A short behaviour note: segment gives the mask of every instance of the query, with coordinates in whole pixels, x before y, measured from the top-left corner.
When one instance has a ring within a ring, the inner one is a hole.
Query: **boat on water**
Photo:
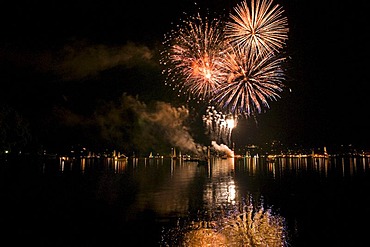
[[[183,161],[188,162],[195,162],[199,165],[197,166],[208,165],[209,159],[205,158],[193,157],[188,156],[190,157],[183,158]]]
[[[126,155],[122,154],[119,155],[115,156],[114,155],[114,159],[118,161],[124,161],[128,160],[128,157]]]
[[[184,156],[182,158],[183,161],[188,162],[197,162],[201,160],[204,160],[198,157]]]

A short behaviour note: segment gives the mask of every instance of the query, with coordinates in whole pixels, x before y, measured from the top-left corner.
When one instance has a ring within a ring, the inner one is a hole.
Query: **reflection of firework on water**
[[[287,246],[286,232],[284,224],[284,218],[278,215],[273,215],[270,209],[265,211],[263,207],[254,210],[252,206],[246,206],[241,213],[235,213],[220,223],[221,233],[226,236],[231,236],[227,246]]]
[[[256,56],[250,52],[244,51],[238,48],[234,48],[228,52],[228,59],[225,60],[225,65],[229,71],[228,81],[219,86],[217,95],[213,99],[222,109],[226,109],[231,113],[237,115],[243,115],[248,116],[255,112],[261,113],[262,108],[269,107],[268,100],[272,99],[275,100],[279,97],[278,93],[282,91],[284,76],[282,65],[284,58],[280,58],[270,55],[260,55]]]
[[[282,48],[288,37],[287,34],[288,33],[287,18],[283,16],[283,10],[281,6],[278,5],[272,6],[272,0],[251,0],[251,6],[249,9],[247,2],[245,1],[235,7],[235,14],[229,14],[232,21],[226,22],[225,35],[233,46],[238,46],[254,52],[252,53],[261,53],[263,54],[275,52]]]
[[[226,115],[222,113],[217,111],[214,106],[208,106],[206,113],[203,117],[203,121],[206,127],[206,134],[208,134],[212,140],[217,142],[218,143],[224,143],[230,146],[231,144],[231,133],[233,128],[235,128],[236,124],[236,118],[235,118],[231,115]]]
[[[224,66],[222,53],[224,49],[225,42],[220,28],[221,22],[215,18],[211,21],[207,18],[203,19],[198,15],[183,21],[182,26],[178,26],[178,29],[173,31],[166,37],[164,42],[165,50],[161,52],[162,58],[160,62],[167,67],[164,71],[167,75],[166,83],[179,91],[179,93],[187,94],[194,96],[198,99],[203,100],[211,96],[216,88],[224,81],[227,76],[224,70]]]
[[[177,226],[162,234],[162,246],[280,246],[288,246],[284,218],[278,215],[273,214],[270,209],[266,210],[261,206],[255,207],[251,204],[242,207],[240,210],[235,208],[223,213],[215,218],[208,220],[203,220],[186,222],[178,222]]]

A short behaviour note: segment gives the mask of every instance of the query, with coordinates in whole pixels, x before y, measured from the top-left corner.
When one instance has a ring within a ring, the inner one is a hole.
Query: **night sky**
[[[103,130],[90,122],[93,115],[95,120],[105,117],[104,127],[115,120],[111,115],[122,100],[122,95],[131,95],[149,106],[152,102],[163,101],[179,107],[186,103],[175,96],[172,90],[164,85],[159,62],[159,53],[164,34],[187,13],[192,16],[199,9],[221,14],[229,12],[239,1],[203,0],[198,2],[183,0],[169,2],[161,1],[33,1],[13,1],[1,4],[0,13],[0,77],[2,88],[0,92],[0,104],[10,107],[30,123],[30,131],[39,144],[57,147],[67,144],[89,142],[92,146],[102,142],[92,135]],[[277,102],[270,102],[270,108],[253,118],[240,120],[238,127],[233,131],[233,138],[236,144],[241,145],[278,140],[290,145],[295,143],[313,146],[347,145],[352,144],[370,148],[370,135],[368,127],[369,90],[368,49],[368,9],[364,1],[349,1],[274,0],[283,6],[289,25],[288,41],[284,50],[288,58],[285,83],[287,87]],[[128,117],[121,125],[118,119],[113,129],[120,131],[121,135],[109,137],[116,139],[134,140],[135,127],[128,125],[129,119],[134,119],[133,112],[124,107]],[[199,122],[199,127],[190,126],[194,138],[200,138],[204,128]],[[201,107],[194,114],[194,120],[205,109]],[[108,142],[113,146],[118,143]],[[122,148],[129,148],[126,143]]]

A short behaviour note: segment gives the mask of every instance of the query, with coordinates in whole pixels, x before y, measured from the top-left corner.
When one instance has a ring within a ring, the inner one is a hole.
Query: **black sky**
[[[195,14],[199,8],[222,14],[230,10],[240,1],[202,0],[197,2],[186,0],[168,2],[169,1],[11,1],[0,5],[0,78],[2,86],[0,103],[10,105],[37,126],[46,130],[41,135],[46,136],[49,120],[56,108],[64,108],[81,115],[91,114],[100,100],[115,101],[125,92],[140,97],[143,101],[150,100],[173,101],[170,90],[163,85],[158,56],[163,35],[173,27],[172,23],[184,17],[184,13]],[[239,143],[255,142],[276,139],[289,143],[301,143],[312,145],[356,144],[370,148],[370,137],[368,119],[369,104],[368,39],[368,8],[365,1],[350,1],[274,0],[283,6],[289,25],[289,38],[285,50],[289,58],[286,71],[287,79],[286,84],[291,90],[284,91],[279,100],[271,103],[268,110],[234,129],[234,138]]]

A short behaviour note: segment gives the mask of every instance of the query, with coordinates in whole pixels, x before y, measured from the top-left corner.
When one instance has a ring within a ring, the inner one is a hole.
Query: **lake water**
[[[118,161],[111,158],[62,160],[58,158],[49,160],[27,159],[12,161],[1,161],[1,205],[2,241],[13,246],[22,244],[42,246],[208,246],[268,246],[368,246],[368,235],[370,182],[369,178],[370,157],[280,158],[270,161],[263,158],[247,157],[245,158],[211,159],[208,164],[165,158],[152,159],[140,158]]]

